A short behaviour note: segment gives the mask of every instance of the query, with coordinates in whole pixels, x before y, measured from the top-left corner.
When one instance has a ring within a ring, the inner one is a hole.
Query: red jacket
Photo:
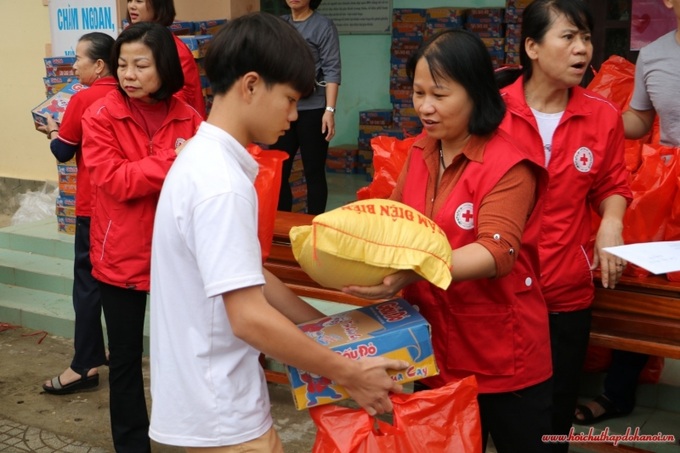
[[[191,51],[187,46],[180,38],[173,34],[182,68],[184,76],[184,86],[176,95],[184,100],[190,105],[205,119],[207,115],[205,101],[197,63]]]
[[[621,111],[601,96],[577,86],[571,89],[569,102],[553,136],[551,160],[547,169],[549,175],[548,192],[544,204],[539,250],[541,265],[541,284],[549,312],[573,311],[588,308],[594,297],[593,275],[590,270],[593,254],[591,211],[598,212],[601,201],[613,195],[621,195],[630,202],[632,195],[628,185],[624,159],[624,137]],[[525,100],[522,76],[515,83],[503,89],[502,94],[508,109],[501,128],[513,137],[516,143],[539,162],[545,164],[543,145],[535,118]]]
[[[78,169],[76,191],[76,216],[91,216],[92,210],[92,200],[89,174],[82,160],[82,154],[80,147],[82,140],[82,116],[91,104],[103,97],[110,91],[116,89],[117,83],[113,76],[108,76],[96,80],[89,88],[78,92],[70,99],[59,129],[58,139],[65,143],[79,147],[75,155]]]
[[[163,181],[176,155],[176,148],[193,136],[201,121],[200,115],[183,101],[173,97],[170,101],[168,114],[161,127],[151,139],[144,130],[133,118],[125,96],[115,89],[99,102],[94,103],[83,118],[83,157],[90,174],[95,197],[90,236],[91,242],[90,255],[93,267],[92,275],[100,281],[119,287],[148,291],[150,284],[149,280],[151,239],[156,205]]]
[[[542,194],[545,188],[545,174],[539,165],[535,165],[538,181],[538,199],[522,235],[521,249],[509,274],[496,279],[482,279],[454,282],[444,291],[425,281],[421,281],[404,289],[404,298],[417,306],[431,325],[433,346],[441,374],[424,380],[427,385],[438,387],[474,374],[477,380],[480,393],[497,393],[518,390],[547,380],[552,375],[548,315],[537,279],[539,266],[537,246]],[[526,160],[526,156],[510,143],[510,138],[499,132],[486,144],[483,163],[470,161],[443,207],[432,218],[445,231],[453,250],[472,243],[477,239],[478,207],[507,171],[521,161]],[[431,180],[420,149],[413,146],[401,201],[424,213],[427,182]]]

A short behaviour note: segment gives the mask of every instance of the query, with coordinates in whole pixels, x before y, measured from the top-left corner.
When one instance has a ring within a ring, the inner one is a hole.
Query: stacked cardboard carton
[[[505,65],[520,65],[521,31],[522,14],[524,10],[533,0],[507,0],[505,12],[506,32],[505,41],[506,39],[505,48],[506,52]]]
[[[373,109],[359,112],[359,130],[357,160],[357,173],[366,174],[368,180],[372,179],[373,171],[373,152],[370,142],[371,138],[381,133],[385,130],[393,127],[393,109]]]
[[[45,89],[46,97],[51,97],[61,90],[67,85],[77,80],[73,66],[75,62],[75,56],[60,56],[58,57],[52,57],[44,58],[44,60],[46,75],[43,79]]]
[[[494,67],[498,67],[503,65],[505,61],[504,36],[505,35],[504,22],[504,9],[500,8],[481,8],[468,10],[465,25],[466,29],[475,33],[484,41],[489,51]]]
[[[31,113],[35,128],[47,125],[47,116],[51,117],[60,125],[71,97],[78,92],[87,88],[78,81],[73,68],[76,58],[72,56],[44,57],[45,73],[47,77],[43,78],[46,91],[47,99],[32,109]],[[55,214],[57,215],[58,231],[69,234],[74,234],[76,221],[75,210],[75,195],[77,175],[77,168],[75,158],[65,163],[57,163],[58,183],[58,195],[55,208]]]
[[[300,151],[298,150],[293,159],[292,168],[289,180],[292,194],[292,212],[296,212],[303,213],[307,212],[307,189],[306,180],[304,176],[304,171]]]
[[[170,27],[171,31],[179,37],[187,46],[191,51],[198,65],[200,78],[207,111],[209,112],[212,105],[212,101],[213,97],[210,85],[203,66],[203,60],[209,44],[213,35],[228,21],[225,19],[215,19],[211,20],[190,22],[184,21],[176,21]]]
[[[75,196],[77,181],[77,168],[75,159],[71,159],[70,161],[57,164],[58,178],[58,193],[55,211],[57,218],[58,231],[64,233],[74,235],[76,226],[75,201]]]
[[[330,173],[353,173],[356,171],[357,149],[357,145],[339,145],[335,146],[329,147],[326,162],[326,171]]]
[[[430,8],[426,10],[425,39],[443,30],[463,28],[465,22],[466,10],[457,8],[445,7],[438,8]]]

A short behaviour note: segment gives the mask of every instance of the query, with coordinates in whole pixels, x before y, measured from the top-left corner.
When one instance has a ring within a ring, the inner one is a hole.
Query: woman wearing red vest
[[[106,363],[106,358],[101,319],[101,297],[97,283],[91,275],[92,266],[89,255],[90,241],[90,225],[92,210],[92,198],[89,174],[83,162],[81,149],[82,135],[82,116],[89,106],[117,87],[116,79],[110,73],[109,60],[114,41],[111,36],[98,32],[82,35],[76,46],[76,62],[72,65],[81,84],[90,87],[73,95],[69,102],[61,124],[57,124],[51,117],[47,118],[46,130],[52,152],[59,162],[67,162],[75,156],[77,167],[77,181],[75,201],[76,227],[74,242],[74,261],[73,304],[75,314],[74,355],[70,366],[59,375],[44,383],[42,387],[46,393],[63,395],[97,387],[99,383],[98,367]]]
[[[410,59],[406,69],[413,82],[413,101],[426,133],[414,145],[391,198],[414,207],[435,221],[446,233],[452,247],[452,283],[447,290],[441,290],[410,271],[400,271],[385,278],[382,285],[371,287],[347,287],[345,292],[369,298],[393,297],[403,287],[403,296],[417,307],[432,326],[432,339],[440,375],[420,381],[428,387],[438,387],[474,374],[479,386],[479,402],[484,444],[490,433],[498,452],[537,452],[550,451],[540,437],[550,431],[551,368],[547,309],[538,284],[538,239],[541,195],[546,182],[543,170],[513,145],[511,138],[498,129],[506,110],[495,84],[492,64],[487,50],[478,36],[463,30],[448,30],[428,40]]]
[[[539,246],[541,270],[541,286],[549,313],[553,367],[553,428],[556,435],[567,435],[572,427],[580,377],[588,344],[594,288],[592,271],[600,266],[603,288],[613,288],[620,278],[625,262],[604,251],[604,247],[622,244],[623,214],[631,197],[624,161],[624,134],[621,112],[604,98],[579,86],[589,66],[593,51],[591,36],[594,22],[586,3],[581,0],[536,0],[524,10],[520,55],[522,66],[521,77],[501,91],[508,111],[500,128],[518,139],[520,146],[546,169],[549,175],[548,193],[545,198]],[[597,231],[592,229],[591,214],[594,210],[603,218]],[[554,443],[554,452],[568,452],[569,443]]]
[[[184,85],[177,95],[195,109],[205,120],[206,116],[206,107],[197,64],[189,48],[177,36],[173,34],[174,39],[184,76]],[[127,18],[130,24],[141,22],[155,22],[167,27],[172,25],[176,14],[173,0],[127,0]]]

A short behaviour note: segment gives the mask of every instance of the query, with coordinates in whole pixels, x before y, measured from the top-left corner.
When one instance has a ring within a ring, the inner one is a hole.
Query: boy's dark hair
[[[115,41],[114,38],[107,34],[99,32],[92,32],[83,35],[79,38],[78,42],[88,42],[89,44],[87,51],[87,57],[94,61],[103,60],[108,67],[111,56],[111,52]]]
[[[214,95],[225,94],[240,77],[251,71],[259,74],[268,86],[275,84],[289,84],[304,97],[313,91],[315,82],[315,67],[313,58],[306,42],[297,30],[283,20],[269,13],[257,12],[245,15],[230,21],[217,32],[209,44],[204,61],[204,67]]]
[[[594,23],[592,14],[587,4],[581,0],[535,0],[525,8],[522,17],[522,26],[520,52],[520,62],[523,69],[524,81],[530,80],[532,73],[532,62],[526,51],[526,40],[530,38],[540,44],[554,21],[556,16],[563,15],[577,27],[579,31],[589,33],[593,31]]]
[[[473,103],[473,107],[468,129],[471,134],[480,135],[485,135],[494,131],[500,125],[505,113],[505,106],[495,82],[493,67],[488,50],[478,36],[466,30],[458,29],[451,29],[440,33],[425,41],[415,53],[409,58],[406,69],[409,79],[413,81],[417,62],[422,58],[427,62],[434,80],[445,77],[455,81],[464,87]]]
[[[176,13],[174,5],[174,0],[145,0],[147,5],[150,5],[154,13],[153,22],[156,22],[167,27],[171,25],[175,19]],[[128,10],[127,17],[128,22],[130,22],[130,16]]]
[[[161,80],[161,88],[150,96],[158,101],[168,99],[184,86],[184,76],[174,39],[171,32],[164,26],[154,22],[141,22],[131,25],[123,30],[114,43],[110,65],[111,70],[115,78],[120,82],[117,74],[120,51],[123,44],[139,42],[147,46],[152,52],[158,74]]]

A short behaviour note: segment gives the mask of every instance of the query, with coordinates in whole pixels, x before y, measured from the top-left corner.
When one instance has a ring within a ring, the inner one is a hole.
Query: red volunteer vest
[[[480,393],[496,393],[517,390],[545,381],[552,373],[547,309],[538,284],[538,256],[537,247],[540,211],[540,197],[522,236],[521,250],[510,274],[497,279],[483,279],[452,283],[445,292],[424,280],[404,289],[404,297],[419,308],[421,313],[432,325],[433,346],[441,374],[423,381],[429,386],[438,387],[473,374],[477,377]],[[483,163],[470,161],[445,204],[433,220],[445,231],[453,249],[475,242],[477,235],[477,207],[509,169],[526,158],[508,141],[506,134],[496,134],[485,147]],[[403,192],[403,202],[424,213],[426,188],[424,181],[428,181],[428,172],[420,149],[414,148],[410,158],[409,169]],[[538,186],[544,187],[545,181],[541,179]]]

